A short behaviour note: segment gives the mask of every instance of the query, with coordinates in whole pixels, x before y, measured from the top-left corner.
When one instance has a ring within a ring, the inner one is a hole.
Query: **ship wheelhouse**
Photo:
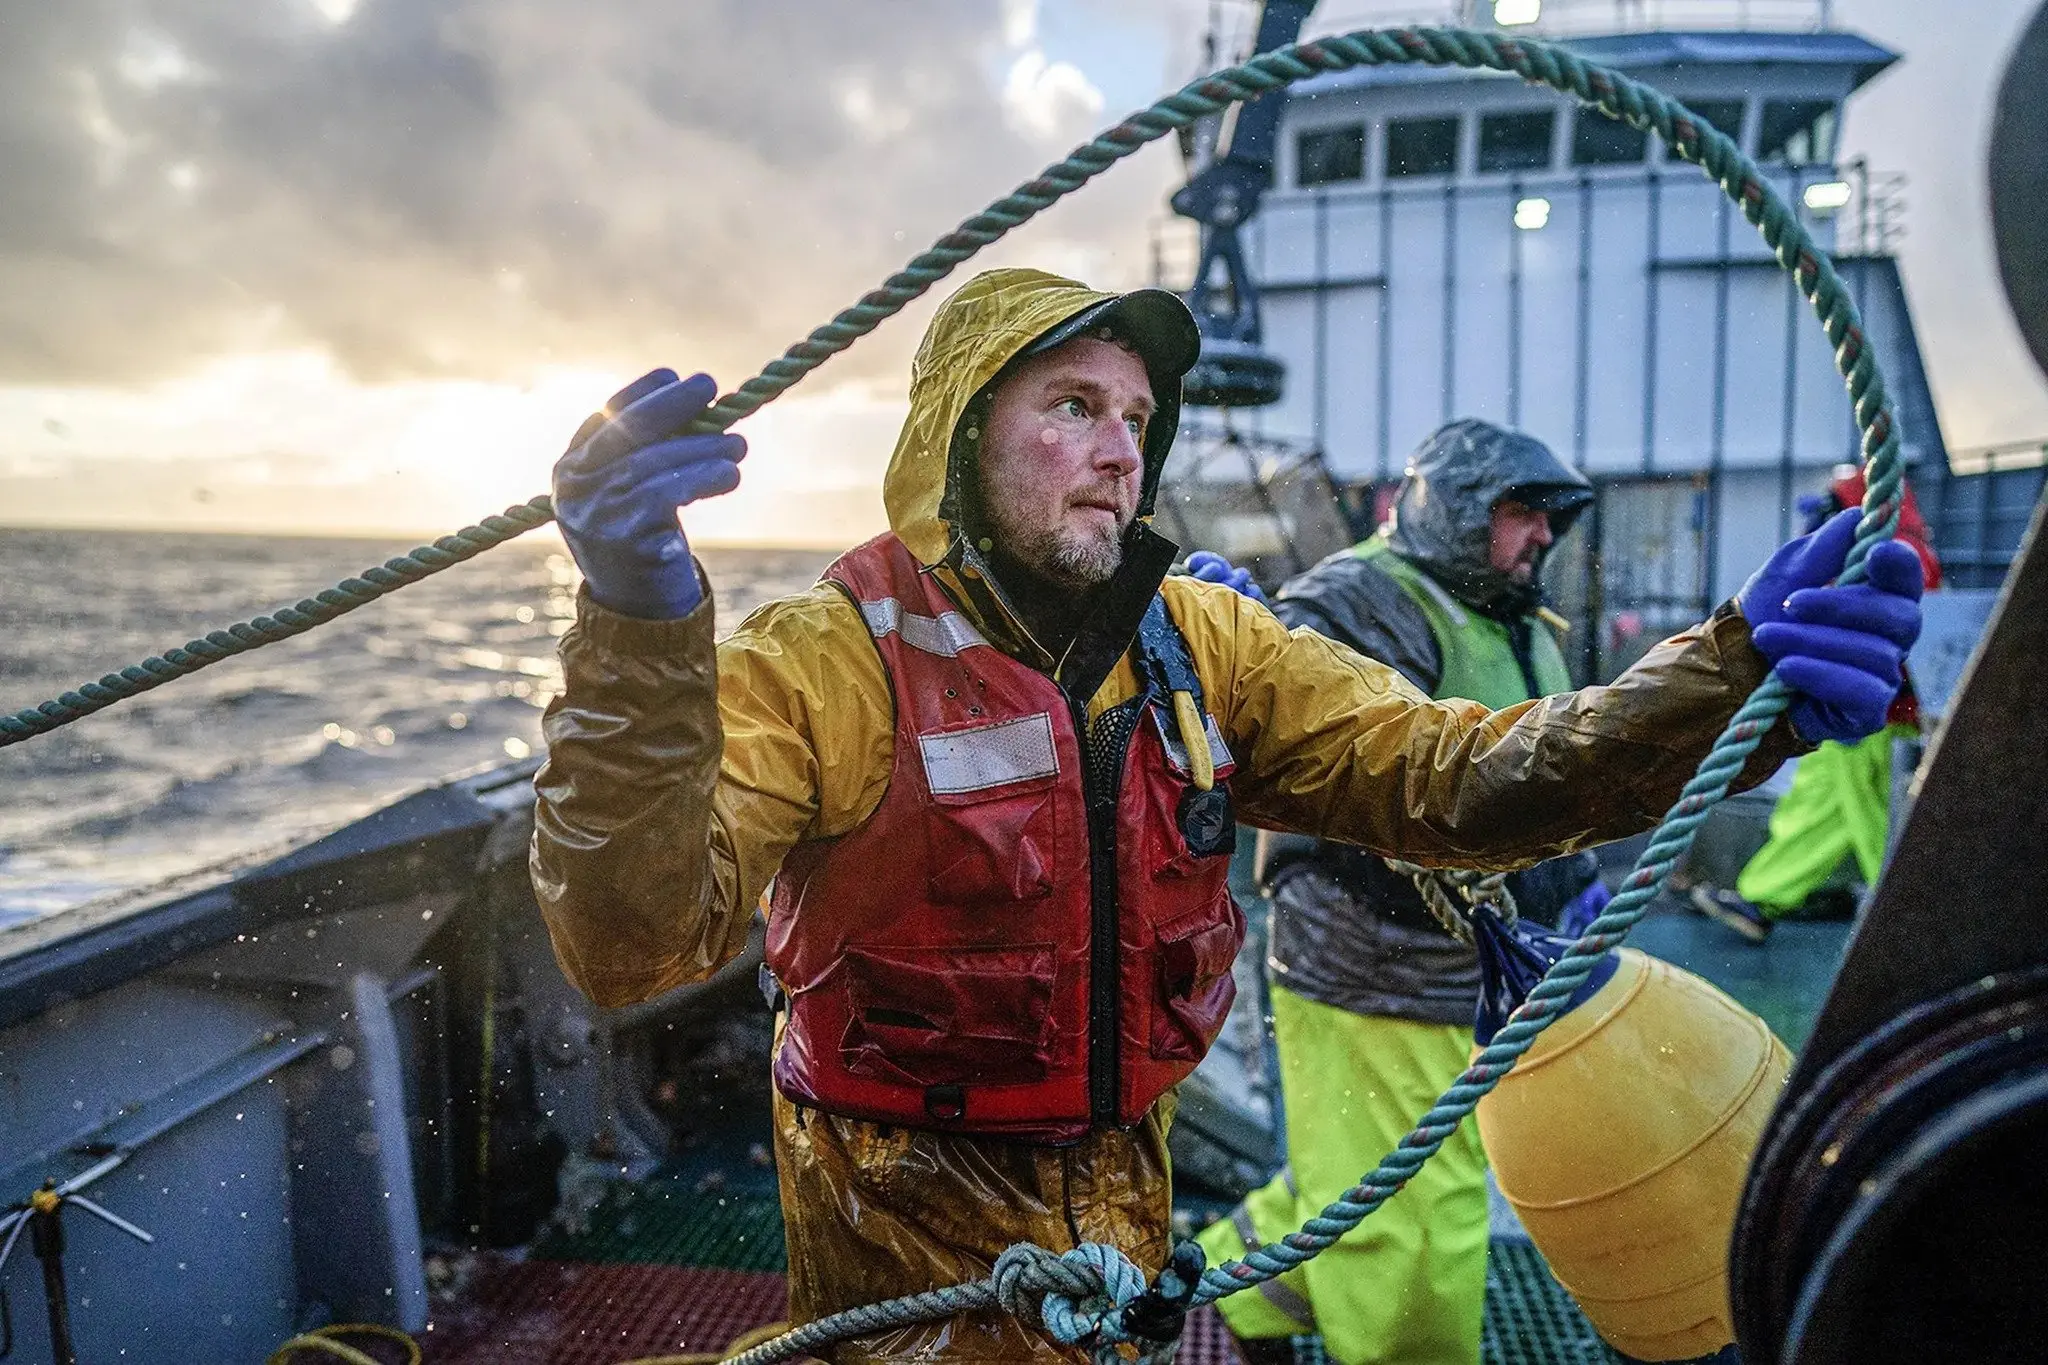
[[[1670,156],[1657,138],[1501,73],[1391,66],[1329,74],[1294,86],[1281,120],[1273,187],[1242,237],[1261,301],[1265,346],[1288,367],[1282,401],[1247,413],[1198,412],[1184,462],[1207,459],[1206,440],[1274,452],[1312,450],[1352,501],[1354,527],[1374,525],[1410,449],[1442,422],[1471,415],[1530,431],[1590,476],[1600,491],[1595,509],[1557,550],[1547,582],[1575,628],[1573,662],[1583,678],[1610,678],[1646,647],[1722,601],[1796,524],[1795,497],[1823,488],[1833,465],[1858,458],[1857,436],[1825,336],[1756,231],[1697,167]],[[1622,32],[1560,39],[1574,51],[1666,91],[1736,139],[1834,256],[1857,298],[1892,393],[1911,465],[1945,471],[1947,459],[1891,243],[1901,231],[1898,181],[1839,156],[1843,112],[1856,93],[1897,55],[1851,32],[1821,31]],[[1302,528],[1262,532],[1254,515],[1179,528],[1241,557],[1272,556]]]

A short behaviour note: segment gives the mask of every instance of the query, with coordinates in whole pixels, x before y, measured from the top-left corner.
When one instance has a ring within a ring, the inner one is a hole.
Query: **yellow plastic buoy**
[[[1789,1070],[1790,1054],[1764,1022],[1707,982],[1670,964],[1624,947],[1614,976],[1587,1000],[1551,1025],[1476,1111],[1480,1132],[1498,1184],[1559,1279],[1608,1343],[1646,1361],[1678,1360],[1710,1353],[1734,1341],[1728,1286],[1729,1243],[1747,1169]]]

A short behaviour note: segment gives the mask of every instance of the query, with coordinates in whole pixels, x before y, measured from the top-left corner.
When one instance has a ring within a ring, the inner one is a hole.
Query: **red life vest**
[[[789,1008],[773,1076],[794,1102],[873,1122],[1054,1143],[1077,1140],[1094,1126],[1133,1125],[1207,1053],[1235,996],[1230,970],[1246,924],[1226,885],[1234,824],[1215,825],[1230,760],[1206,712],[1218,786],[1206,795],[1194,789],[1170,705],[1155,687],[1098,718],[1091,741],[1080,738],[1084,714],[1053,680],[988,644],[892,533],[847,553],[825,575],[853,596],[875,640],[895,695],[895,753],[888,792],[866,822],[840,839],[799,843],[774,880],[766,954]],[[1118,782],[1111,799],[1089,809],[1106,779]],[[1156,628],[1174,630],[1155,600]]]

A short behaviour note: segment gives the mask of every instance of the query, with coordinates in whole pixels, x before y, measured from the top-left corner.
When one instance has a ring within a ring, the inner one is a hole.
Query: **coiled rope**
[[[266,1360],[265,1365],[288,1365],[294,1355],[303,1352],[336,1358],[348,1365],[386,1365],[379,1357],[349,1344],[341,1338],[364,1337],[393,1342],[406,1352],[405,1365],[421,1365],[423,1354],[417,1342],[409,1335],[397,1329],[377,1323],[346,1323],[320,1327],[293,1337],[280,1345]]]
[[[1423,64],[1497,70],[1551,87],[1632,126],[1656,133],[1676,156],[1699,165],[1753,224],[1811,304],[1831,344],[1850,397],[1868,480],[1863,515],[1840,582],[1859,581],[1869,550],[1895,527],[1901,470],[1894,418],[1854,301],[1798,216],[1731,139],[1666,95],[1551,43],[1454,28],[1412,27],[1357,32],[1281,48],[1195,82],[1109,129],[951,233],[707,411],[696,428],[718,432],[765,404],[923,293],[959,264],[1143,146],[1212,113],[1320,73],[1362,66]],[[1331,1245],[1404,1185],[1523,1054],[1605,954],[1638,922],[1705,818],[1791,701],[1791,690],[1773,673],[1740,708],[1656,831],[1619,893],[1406,1138],[1370,1173],[1296,1233],[1201,1274],[1191,1293],[1171,1292],[1175,1307],[1210,1301],[1286,1273]],[[838,1313],[736,1356],[741,1365],[770,1365],[839,1340],[976,1310],[1005,1308],[1107,1361],[1121,1342],[1138,1343],[1148,1358],[1170,1356],[1173,1344],[1130,1331],[1125,1315],[1142,1302],[1157,1313],[1161,1291],[1185,1291],[1174,1271],[1142,1294],[1143,1275],[1115,1248],[1092,1244],[1060,1256],[1022,1244],[1005,1252],[991,1278]],[[0,721],[0,746],[23,741],[236,653],[301,632],[550,520],[551,502],[543,496],[364,573],[312,598],[195,641]]]

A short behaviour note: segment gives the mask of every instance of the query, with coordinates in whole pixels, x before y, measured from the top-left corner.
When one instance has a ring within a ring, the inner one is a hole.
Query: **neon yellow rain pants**
[[[1330,1249],[1274,1283],[1230,1295],[1217,1303],[1233,1332],[1247,1340],[1320,1332],[1329,1359],[1352,1365],[1473,1365],[1479,1359],[1488,1241],[1485,1159],[1475,1125],[1467,1122],[1403,1190]],[[1272,1003],[1287,1121],[1290,1167],[1198,1237],[1212,1264],[1244,1256],[1249,1240],[1278,1241],[1338,1197],[1389,1152],[1470,1061],[1471,1028],[1361,1015],[1317,1003],[1275,986]]]
[[[1893,739],[1913,732],[1907,727],[1887,727],[1851,746],[1830,741],[1799,760],[1790,787],[1771,812],[1768,841],[1744,867],[1737,881],[1736,891],[1775,920],[1795,910],[1829,878],[1846,853],[1853,853],[1865,884],[1875,884],[1882,867],[1888,831]]]

